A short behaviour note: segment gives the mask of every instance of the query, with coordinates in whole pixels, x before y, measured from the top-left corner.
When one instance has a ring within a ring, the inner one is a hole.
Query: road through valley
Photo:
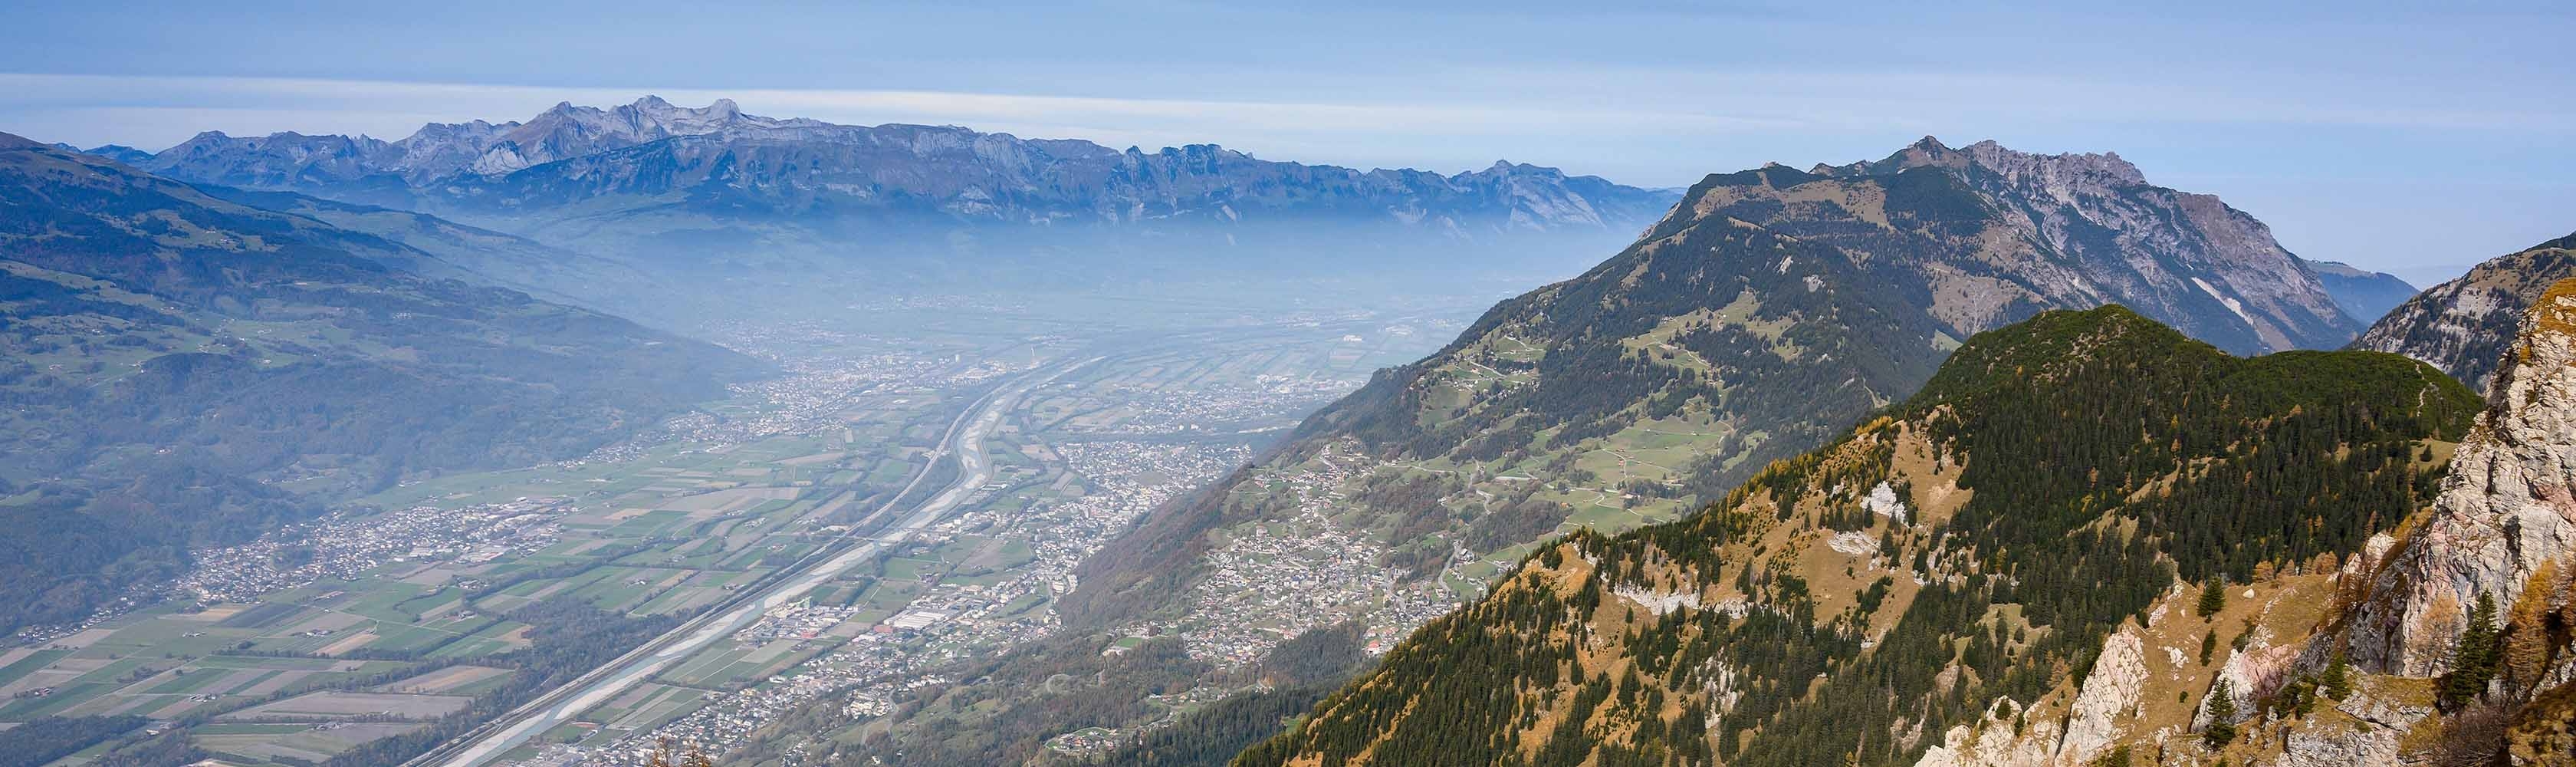
[[[958,461],[954,479],[940,492],[888,525],[870,531],[852,530],[852,538],[808,556],[740,596],[720,604],[645,645],[407,763],[407,767],[479,767],[536,736],[567,722],[756,621],[764,611],[788,602],[870,560],[957,510],[992,478],[992,466],[983,444],[1027,392],[1092,360],[1045,365],[995,387],[952,421],[938,448],[902,491],[869,518],[876,518],[911,496],[942,457]]]

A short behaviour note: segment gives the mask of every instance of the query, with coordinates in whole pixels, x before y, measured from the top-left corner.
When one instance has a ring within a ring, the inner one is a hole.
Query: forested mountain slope
[[[2482,391],[2514,337],[2515,328],[2536,298],[2558,280],[2576,276],[2576,233],[2480,263],[2466,274],[2426,290],[2382,316],[2354,342],[2354,347],[2402,354],[2429,362]]]
[[[1308,418],[1281,450],[1197,500],[1160,509],[1086,567],[1082,588],[1067,604],[1075,616],[1124,614],[1187,588],[1214,529],[1317,510],[1336,528],[1353,530],[1384,545],[1379,564],[1417,573],[1448,565],[1456,545],[1475,553],[1505,550],[1549,534],[1567,521],[1620,528],[1680,512],[1693,494],[1715,492],[1769,461],[1825,440],[1851,420],[1920,386],[1949,348],[1943,325],[1926,312],[1930,296],[1885,260],[1862,260],[1829,245],[1784,236],[1725,216],[1692,216],[1686,206],[1620,254],[1580,276],[1498,304],[1446,348],[1419,362],[1381,372],[1359,391]],[[1322,493],[1249,492],[1252,477],[1321,472],[1350,502],[1332,503]]]
[[[544,302],[512,290],[432,276],[469,273],[422,251],[311,219],[243,206],[112,161],[0,134],[0,364],[0,435],[0,512],[12,516],[4,576],[24,584],[0,610],[0,626],[75,618],[122,587],[167,573],[191,546],[241,539],[277,520],[311,512],[308,502],[270,485],[283,479],[325,496],[386,485],[406,475],[453,468],[519,465],[579,456],[610,440],[723,393],[725,382],[761,371],[751,359],[598,313]]]
[[[1958,338],[2050,308],[2085,308],[2117,301],[2237,353],[2344,344],[2353,329],[2305,265],[2275,244],[2262,224],[2210,197],[2153,186],[2117,155],[2031,155],[1984,142],[1957,150],[1927,138],[1882,160],[1802,172],[1778,165],[1706,178],[1636,244],[1586,274],[1503,303],[1432,358],[1387,372],[1302,425],[1290,445],[1245,476],[1321,469],[1312,462],[1339,449],[1333,471],[1357,478],[1335,520],[1367,528],[1415,572],[1449,556],[1454,541],[1477,553],[1501,550],[1555,530],[1561,520],[1618,530],[1670,516],[1721,493],[1767,462],[1816,446],[1873,408],[1913,391]],[[1073,610],[1127,610],[1119,594],[1166,595],[1186,583],[1209,530],[1285,512],[1239,492],[1227,500],[1175,505],[1151,517],[1088,573]],[[1604,501],[1633,513],[1579,512]]]
[[[1926,755],[1925,767],[2009,766],[2109,761],[2315,765],[2571,765],[2576,757],[2576,652],[2569,629],[2576,619],[2576,507],[2567,501],[2576,471],[2576,279],[2546,287],[2507,342],[2484,412],[2452,453],[2439,495],[2425,508],[2345,554],[2338,569],[2321,560],[2305,570],[2257,569],[2248,583],[2180,591],[2162,600],[2142,625],[2124,626],[2107,641],[2091,673],[2055,690],[2022,728],[1994,717],[1951,729],[1944,747]],[[2211,624],[2200,645],[2220,653],[2215,672],[2171,671],[2204,621]],[[2160,692],[2177,680],[2182,694],[2169,700]]]
[[[521,236],[460,224],[423,213],[329,200],[295,192],[250,190],[203,183],[196,188],[211,197],[252,207],[316,220],[345,231],[375,236],[428,256],[394,263],[421,276],[495,285],[525,291],[546,299],[611,313],[650,314],[660,309],[652,298],[669,294],[673,289],[668,282],[620,261],[551,246]]]
[[[1428,624],[1290,732],[1243,755],[1238,764],[1913,764],[1957,726],[2000,716],[2015,735],[2045,724],[2057,733],[2092,726],[2082,708],[2060,729],[2070,680],[2085,680],[2123,626],[2162,625],[2168,633],[2217,624],[2241,613],[2182,618],[2159,609],[2162,600],[2213,579],[2238,582],[2325,571],[2425,502],[2448,442],[2464,433],[2478,400],[2440,372],[2397,356],[2360,352],[2295,352],[2236,359],[2117,306],[2081,312],[2054,312],[1970,339],[1917,394],[1825,448],[1777,463],[1692,517],[1615,536],[1581,531],[1532,555],[1476,604]],[[2211,660],[2184,664],[2146,694],[2187,697],[2220,668]],[[2049,714],[2016,715],[2032,705],[2060,705]]]

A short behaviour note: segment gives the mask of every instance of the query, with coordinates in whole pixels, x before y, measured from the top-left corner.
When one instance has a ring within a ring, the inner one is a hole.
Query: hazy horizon
[[[614,13],[490,5],[427,18],[369,8],[322,14],[163,8],[145,14],[65,3],[27,9],[0,58],[0,129],[47,141],[163,148],[201,130],[406,135],[425,122],[521,120],[558,101],[607,106],[655,93],[687,106],[732,97],[751,113],[859,124],[951,124],[1033,138],[1081,138],[1120,148],[1216,143],[1278,161],[1457,172],[1508,159],[1657,188],[1776,161],[1797,167],[1875,158],[1928,133],[1956,146],[1988,138],[2027,152],[2119,152],[2161,185],[2216,195],[2267,222],[2293,253],[2390,272],[2424,286],[2477,261],[2568,232],[2558,215],[2576,200],[2576,158],[2561,150],[2576,119],[2560,94],[2576,91],[2576,74],[2555,57],[2531,55],[2576,28],[2567,9],[2534,3],[2439,14],[2389,7],[2258,9],[2195,3],[2151,12],[1975,9],[1934,14],[1901,6],[1829,12],[1790,7],[1562,9],[1532,3],[1397,9],[1333,4],[1294,13],[1188,2],[962,9],[908,4],[697,15],[689,25],[662,24],[674,10],[627,4]]]

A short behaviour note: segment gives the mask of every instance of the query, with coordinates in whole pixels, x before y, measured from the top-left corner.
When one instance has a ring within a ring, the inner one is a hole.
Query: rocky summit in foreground
[[[2117,753],[2141,763],[2329,765],[2576,765],[2576,656],[2569,630],[2576,625],[2576,479],[2576,280],[2561,280],[2540,291],[2505,346],[2484,411],[2452,453],[2440,492],[2428,507],[2344,554],[2339,568],[2273,574],[2228,589],[2220,622],[2248,600],[2261,605],[2207,690],[2171,701],[2156,693],[2172,676],[2159,658],[2185,653],[2156,622],[2112,636],[2073,699],[2070,724],[2055,734],[2040,728],[2010,732],[1994,717],[1953,731],[1925,765],[2071,765]],[[2179,594],[2159,605],[2160,616],[2204,603]]]
[[[2436,365],[2482,392],[2515,337],[2514,333],[2528,307],[2556,281],[2576,276],[2576,233],[2480,263],[2466,274],[2426,290],[2382,316],[2355,341],[2354,347],[2404,354]]]
[[[2392,355],[2353,351],[2233,358],[2122,308],[2052,313],[1971,338],[1917,395],[1819,451],[1782,461],[1690,518],[1613,537],[1581,531],[1534,553],[1475,605],[1435,621],[1391,651],[1376,669],[1323,700],[1295,730],[1244,753],[1238,765],[1443,764],[1551,765],[2092,764],[2108,759],[2199,765],[2277,745],[2302,704],[2316,722],[2330,715],[2291,684],[2325,668],[2281,672],[2343,608],[2336,595],[2367,571],[2372,536],[2399,533],[2428,500],[2450,444],[2467,432],[2477,398],[2435,369]],[[2405,686],[2362,671],[2347,676],[2362,691]],[[2212,717],[2239,727],[2235,738],[2203,737]]]

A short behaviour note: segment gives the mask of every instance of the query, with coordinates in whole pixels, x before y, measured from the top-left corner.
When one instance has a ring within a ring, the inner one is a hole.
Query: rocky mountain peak
[[[640,132],[676,135],[692,135],[710,132],[742,123],[772,123],[777,121],[745,115],[733,100],[720,98],[701,108],[679,107],[657,96],[648,95],[616,111]]]
[[[1956,149],[1928,135],[1878,161],[1862,161],[1840,166],[1818,164],[1809,171],[1815,175],[1840,176],[1890,175],[1917,168],[1932,167],[1963,171],[1972,165],[2005,177],[2010,183],[2052,188],[2083,186],[2106,188],[2147,185],[2143,172],[2114,152],[2045,154],[2016,151],[1988,138]]]
[[[1816,166],[1808,173],[1777,166],[1706,177],[1682,208],[1689,217],[1730,216],[1796,237],[1835,240],[1854,251],[1910,263],[1935,296],[1933,311],[1958,337],[1989,329],[2040,308],[2078,308],[2117,302],[2237,353],[2335,346],[2351,339],[2355,323],[2261,222],[2213,197],[2153,186],[2136,167],[2115,154],[2041,154],[2016,151],[1989,140],[1954,148],[1928,135],[1878,160]],[[1858,240],[1883,234],[1908,237],[1907,247]]]
[[[1498,176],[1521,176],[1551,178],[1565,178],[1564,172],[1559,168],[1523,163],[1517,163],[1499,159],[1480,174]]]
[[[811,121],[777,120],[745,115],[731,99],[719,99],[702,109],[676,106],[658,96],[647,95],[634,102],[605,110],[562,102],[523,123],[514,123],[499,131],[456,130],[461,126],[430,126],[406,141],[408,157],[453,158],[461,148],[473,150],[472,159],[464,163],[466,171],[486,177],[502,175],[540,164],[626,147],[670,137],[704,135],[742,127],[763,128],[802,125]],[[405,165],[435,172],[452,162],[418,162]]]
[[[2036,154],[2011,150],[1992,140],[1984,140],[1959,150],[1977,164],[2018,180],[2081,180],[2108,186],[2130,186],[2147,184],[2143,174],[2136,166],[2119,157],[2116,152],[2093,153]]]
[[[2369,597],[2356,607],[2347,647],[2357,665],[2412,676],[2431,676],[2448,671],[2450,649],[2466,627],[2473,606],[2482,594],[2500,605],[2513,605],[2545,563],[2576,555],[2576,278],[2554,282],[2534,303],[2489,390],[2487,409],[2458,447],[2445,485],[2427,519],[2401,539],[2371,581]]]
[[[1946,145],[1934,136],[1927,135],[1876,162],[1863,161],[1839,168],[1828,168],[1828,175],[1859,175],[1892,174],[1919,167],[1937,167],[1962,169],[1970,162],[1970,158]]]

